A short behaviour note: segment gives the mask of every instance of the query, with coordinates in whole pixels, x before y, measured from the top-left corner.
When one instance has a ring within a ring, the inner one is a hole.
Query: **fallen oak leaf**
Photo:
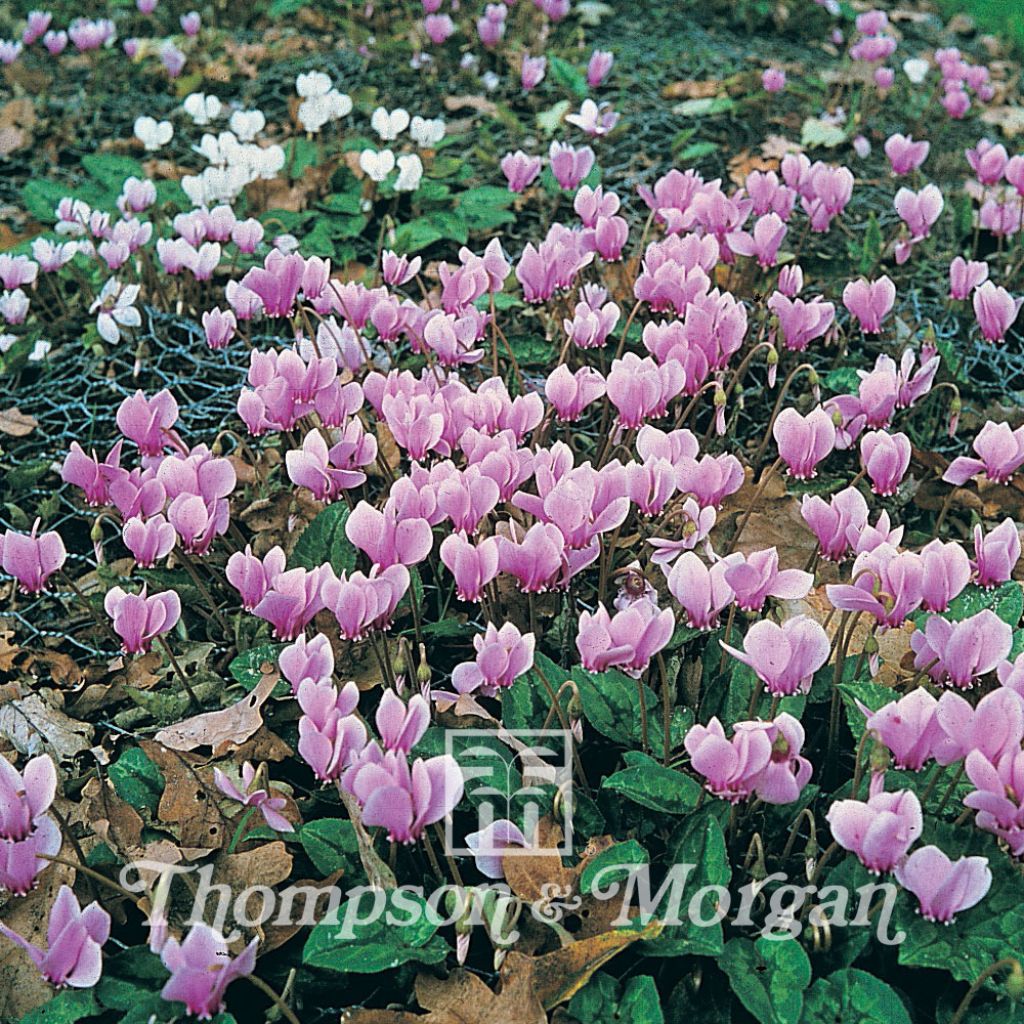
[[[241,700],[226,708],[193,716],[158,732],[155,737],[156,741],[164,746],[177,751],[192,751],[201,746],[211,746],[215,757],[223,753],[233,745],[240,745],[256,733],[263,723],[261,710],[280,677],[276,670],[263,676],[255,688]]]
[[[572,943],[554,951],[532,959],[533,990],[545,1009],[550,1009],[569,999],[590,980],[593,973],[619,953],[637,941],[654,939],[664,930],[664,923],[654,919],[641,928],[628,928],[616,929]],[[514,971],[522,959],[531,960],[521,954],[510,952],[507,957],[502,970]]]

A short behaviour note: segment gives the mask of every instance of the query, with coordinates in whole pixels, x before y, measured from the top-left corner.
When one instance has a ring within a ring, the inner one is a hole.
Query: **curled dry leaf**
[[[215,757],[234,745],[240,745],[256,733],[263,723],[261,709],[279,679],[279,674],[275,671],[264,676],[253,690],[239,701],[227,708],[194,716],[158,732],[155,738],[157,742],[173,750],[182,751],[192,751],[201,746],[211,746]]]

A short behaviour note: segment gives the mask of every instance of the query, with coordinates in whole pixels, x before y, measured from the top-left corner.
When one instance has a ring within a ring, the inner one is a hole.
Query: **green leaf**
[[[287,645],[283,644],[267,643],[252,648],[237,655],[229,665],[229,672],[243,687],[247,692],[251,692],[265,675],[264,670],[268,665],[277,667],[278,657]],[[286,696],[290,689],[289,684],[283,680],[274,687],[273,696]]]
[[[711,155],[717,152],[719,148],[718,143],[706,140],[691,143],[683,148],[678,155],[678,160],[689,162],[695,161]]]
[[[1003,621],[1013,627],[1017,627],[1024,612],[1024,591],[1019,583],[1011,580],[991,589],[982,588],[974,584],[970,584],[951,602],[948,610],[941,615],[950,622],[959,622],[976,614],[983,610],[991,610]],[[911,616],[918,628],[923,628],[925,622],[930,616],[925,612],[919,612]]]
[[[149,758],[141,748],[131,747],[124,751],[118,759],[109,769],[109,777],[118,796],[134,807],[147,809],[151,814],[155,813],[165,787],[165,780],[159,769]]]
[[[628,767],[604,779],[600,789],[622,794],[633,802],[653,810],[670,814],[685,814],[694,809],[700,797],[701,789],[697,782],[679,771],[662,765],[652,758],[636,751],[626,754]]]
[[[866,275],[881,257],[883,246],[883,240],[877,217],[872,211],[869,216],[865,230],[862,249],[860,256],[859,271]]]
[[[353,572],[357,563],[357,551],[345,534],[345,525],[350,513],[348,506],[341,501],[324,508],[303,531],[292,552],[293,567],[298,566],[311,569],[328,562],[337,574]]]
[[[502,224],[514,221],[515,216],[508,208],[515,197],[508,189],[491,186],[482,186],[460,193],[456,200],[456,208],[471,230],[476,231],[486,231],[497,227]]]
[[[321,874],[327,876],[340,869],[345,869],[347,873],[359,864],[358,843],[352,822],[346,819],[329,819],[311,821],[304,824],[299,833],[299,839],[307,855]]]
[[[807,118],[803,124],[801,134],[801,145],[805,147],[814,147],[833,148],[840,145],[846,141],[846,132],[842,127],[829,123],[818,118]]]
[[[54,211],[61,199],[68,195],[71,190],[67,187],[50,180],[39,178],[32,178],[22,186],[20,193],[21,202],[28,213],[32,215],[35,219],[45,223],[51,223],[55,221]]]
[[[664,1024],[664,1016],[661,1008],[659,994],[653,978],[645,975],[631,977],[624,987],[610,974],[602,972],[594,975],[588,983],[571,1000],[568,1009],[570,1015],[582,1024]]]
[[[594,881],[600,875],[603,886],[627,878],[631,870],[626,866],[620,871],[611,870],[616,865],[636,865],[649,863],[649,853],[637,840],[631,839],[624,842],[614,844],[589,860],[580,877],[580,892],[591,893]]]
[[[585,99],[589,92],[587,83],[584,75],[577,67],[556,56],[548,58],[548,66],[550,77],[572,93],[579,100]]]
[[[803,947],[793,938],[778,940],[762,937],[755,942],[742,938],[734,938],[727,943],[719,964],[728,976],[734,993],[746,1009],[761,1024],[798,1024],[803,1007],[803,992],[811,982],[811,964]]]
[[[325,919],[314,927],[303,950],[303,961],[306,965],[344,973],[376,974],[409,962],[438,963],[447,957],[448,945],[439,937],[435,938],[441,920],[423,899],[408,891],[396,890],[373,890],[347,901],[338,910],[334,920]],[[350,910],[352,914],[350,933],[343,931]],[[381,905],[375,914],[375,902]]]
[[[100,1012],[93,989],[68,989],[57,993],[45,1003],[21,1018],[21,1024],[72,1024]]]
[[[855,394],[859,391],[860,378],[855,367],[851,366],[843,366],[835,369],[824,375],[823,381],[827,389],[837,394]]]
[[[953,861],[962,855],[987,855],[993,878],[989,893],[978,905],[957,915],[949,925],[927,921],[918,914],[916,898],[908,893],[898,902],[891,930],[904,929],[907,937],[899,947],[898,961],[903,966],[931,968],[947,972],[959,981],[972,982],[992,963],[1009,956],[1024,960],[1024,934],[1020,921],[1020,878],[1009,859],[998,847],[993,837],[956,829],[951,825],[926,819],[928,827],[925,839],[939,846]]]
[[[267,11],[269,18],[277,20],[294,15],[300,11],[308,5],[309,0],[272,0]]]
[[[724,833],[716,815],[721,812],[720,807],[713,805],[684,819],[669,840],[670,864],[694,864],[694,872],[686,878],[686,891],[694,893],[706,886],[729,886],[732,875]],[[660,936],[644,942],[644,951],[654,956],[667,957],[687,955],[719,956],[724,948],[724,938],[721,922],[703,925],[689,919],[689,915],[683,915],[681,923],[667,926]],[[705,897],[700,910],[701,918],[710,921],[717,906],[709,906],[709,897]]]
[[[139,162],[127,156],[111,153],[89,153],[82,157],[82,166],[91,177],[109,191],[120,193],[125,180],[130,177],[146,178],[145,171]]]
[[[900,695],[891,688],[872,683],[851,682],[839,684],[840,695],[845,707],[848,724],[855,741],[859,741],[866,724],[866,717],[859,707],[858,702],[864,705],[872,711],[876,711],[887,704],[898,699]]]
[[[800,1024],[833,1024],[837,1021],[849,1021],[858,1024],[911,1024],[911,1018],[896,992],[886,984],[865,971],[851,968],[835,972],[827,978],[818,978],[807,994]]]
[[[656,758],[663,755],[663,732],[660,700],[645,683],[640,691],[638,681],[614,669],[593,675],[577,665],[571,673],[578,689],[585,718],[603,735],[631,748],[641,747],[642,741],[642,722],[639,707],[639,692],[643,692],[648,721],[648,742]],[[691,709],[678,707],[673,709],[670,726],[670,743],[673,750],[680,745],[693,720]],[[549,675],[549,680],[556,690],[566,676],[565,671],[553,666],[558,680]]]

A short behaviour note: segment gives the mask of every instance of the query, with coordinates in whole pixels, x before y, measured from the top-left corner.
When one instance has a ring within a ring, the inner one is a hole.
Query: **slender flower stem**
[[[985,982],[1000,971],[1005,969],[1020,970],[1020,963],[1016,958],[1007,957],[991,964],[982,971],[973,983],[961,1001],[948,1024],[961,1024],[975,996]]]
[[[287,1005],[282,998],[271,986],[255,975],[245,975],[246,979],[255,987],[270,999],[277,1007],[290,1024],[301,1024],[298,1017],[295,1014]]]
[[[193,689],[185,673],[175,657],[171,648],[164,637],[161,635],[156,638],[158,642],[166,654],[174,670],[193,704],[197,709],[201,710],[202,704]]]

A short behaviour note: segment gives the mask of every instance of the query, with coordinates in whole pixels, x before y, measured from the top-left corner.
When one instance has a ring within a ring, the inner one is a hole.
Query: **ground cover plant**
[[[375,1024],[685,1022],[986,1024],[1024,1019],[1024,932],[1019,915],[1024,837],[1024,597],[1021,552],[1024,363],[1018,315],[1024,293],[1024,157],[1015,12],[926,2],[881,6],[798,0],[622,5],[585,0],[192,6],[143,1],[0,9],[0,1017],[24,1022],[339,1021]]]

